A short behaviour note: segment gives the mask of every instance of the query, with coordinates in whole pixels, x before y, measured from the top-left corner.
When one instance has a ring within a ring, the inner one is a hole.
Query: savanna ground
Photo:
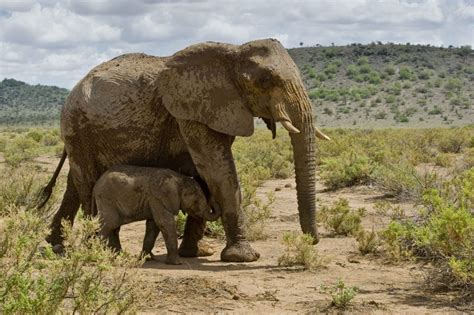
[[[208,224],[206,240],[217,249],[213,257],[183,258],[183,264],[178,266],[164,265],[165,249],[161,236],[154,247],[159,261],[137,261],[144,232],[144,221],[122,227],[121,238],[126,254],[114,258],[91,234],[97,225],[80,217],[74,229],[66,228],[68,253],[63,257],[54,256],[43,240],[51,214],[58,206],[64,188],[67,165],[63,169],[60,180],[52,199],[44,211],[31,210],[38,190],[48,180],[57,164],[61,146],[56,129],[4,129],[0,136],[0,284],[0,306],[3,313],[75,311],[81,313],[133,312],[146,313],[170,312],[217,313],[306,313],[342,311],[364,313],[450,313],[473,312],[472,295],[474,277],[473,254],[474,228],[474,128],[467,127],[448,129],[348,130],[339,129],[327,130],[333,141],[318,143],[318,163],[317,200],[320,243],[313,247],[309,238],[301,234],[298,218],[291,149],[287,133],[278,129],[278,138],[272,142],[269,131],[258,130],[253,137],[237,139],[234,149],[244,197],[243,206],[248,218],[249,238],[262,257],[256,262],[243,264],[219,262],[219,254],[225,245],[221,223]],[[182,228],[183,216],[179,215],[178,226]]]

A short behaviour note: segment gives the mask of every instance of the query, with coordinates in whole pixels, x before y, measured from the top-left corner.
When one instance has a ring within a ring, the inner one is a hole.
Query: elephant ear
[[[175,215],[178,214],[180,207],[180,203],[179,184],[175,176],[150,176],[148,183],[148,190],[147,192],[150,199],[150,204],[153,206],[163,208]]]
[[[254,132],[253,116],[245,103],[245,99],[238,90],[233,71],[235,51],[235,46],[226,44],[214,43],[205,43],[189,47],[168,58],[165,68],[158,79],[159,93],[162,97],[162,101],[167,110],[176,118],[180,119],[196,121],[206,125],[213,130],[233,136],[249,136]]]

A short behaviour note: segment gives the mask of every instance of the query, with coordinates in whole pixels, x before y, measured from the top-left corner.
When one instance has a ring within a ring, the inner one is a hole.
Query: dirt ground
[[[224,263],[219,260],[219,255],[226,243],[221,240],[205,238],[217,250],[213,256],[200,258],[182,258],[183,264],[178,266],[169,266],[164,263],[166,251],[160,235],[154,251],[159,261],[147,261],[139,272],[145,290],[152,289],[148,304],[139,311],[143,314],[168,313],[255,313],[270,314],[339,312],[330,306],[331,297],[320,290],[321,285],[333,285],[341,278],[347,286],[356,286],[359,292],[347,312],[365,314],[407,313],[412,314],[453,314],[474,312],[473,304],[459,303],[454,293],[429,291],[425,286],[424,271],[429,265],[410,263],[390,264],[381,256],[363,256],[358,253],[356,241],[351,237],[333,237],[320,226],[321,239],[317,247],[319,253],[327,262],[326,267],[315,271],[305,271],[299,268],[283,268],[278,266],[278,257],[283,254],[282,236],[285,231],[300,231],[297,212],[296,193],[294,179],[266,181],[257,193],[264,199],[266,192],[273,191],[275,196],[271,217],[266,225],[267,240],[251,243],[261,253],[261,259],[252,263]],[[365,207],[368,213],[363,220],[363,226],[368,229],[380,222],[388,222],[388,218],[377,216],[373,206],[376,201],[386,197],[370,187],[360,186],[328,193],[318,181],[317,189],[318,205],[331,203],[339,198],[346,198],[352,208]],[[138,222],[123,227],[121,233],[122,245],[126,251],[138,254],[141,248],[145,224]],[[35,161],[51,174],[58,160],[41,157]],[[411,203],[398,204],[409,213],[414,207]]]
[[[356,242],[352,237],[332,237],[321,227],[322,238],[317,247],[319,252],[328,262],[326,268],[315,271],[304,271],[298,268],[282,268],[278,266],[278,258],[283,252],[281,237],[285,231],[300,231],[296,206],[296,194],[294,179],[268,181],[258,191],[262,199],[267,191],[275,191],[276,199],[272,208],[272,215],[266,230],[269,236],[267,240],[254,242],[253,246],[262,254],[258,262],[244,264],[219,262],[219,254],[225,245],[223,241],[207,239],[218,251],[211,257],[189,259],[183,258],[183,266],[169,266],[164,264],[165,252],[163,241],[158,239],[155,251],[159,256],[159,261],[146,262],[143,267],[143,278],[156,284],[156,295],[152,296],[149,310],[144,308],[143,313],[153,313],[159,310],[171,312],[234,313],[295,313],[338,312],[329,307],[331,298],[320,290],[321,285],[332,285],[340,278],[349,286],[356,286],[360,290],[348,312],[353,313],[416,313],[426,314],[439,313],[459,313],[473,311],[470,307],[456,305],[454,295],[447,293],[435,293],[424,289],[423,269],[430,267],[417,264],[387,264],[382,257],[372,256],[362,256],[358,253]],[[348,199],[352,207],[365,207],[368,214],[362,223],[369,230],[377,219],[372,204],[383,195],[367,187],[358,187],[332,192],[324,192],[318,184],[318,197],[324,205],[342,197]],[[139,252],[144,231],[144,223],[135,223],[124,227],[121,233],[125,249],[134,252]],[[400,203],[401,207],[409,211],[414,205]],[[181,302],[184,296],[187,303]]]

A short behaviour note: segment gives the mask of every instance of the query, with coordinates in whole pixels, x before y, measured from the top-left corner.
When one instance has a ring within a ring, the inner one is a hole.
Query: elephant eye
[[[272,83],[272,76],[269,74],[265,74],[261,76],[260,77],[257,83],[258,86],[264,89],[267,89],[271,87]]]

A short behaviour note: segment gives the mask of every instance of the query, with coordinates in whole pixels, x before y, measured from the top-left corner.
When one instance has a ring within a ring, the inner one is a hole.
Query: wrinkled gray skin
[[[159,232],[161,230],[167,249],[166,264],[180,264],[178,253],[176,225],[174,216],[178,214],[180,208],[190,216],[211,221],[217,220],[220,214],[216,211],[212,211],[202,190],[197,182],[191,178],[179,174],[168,169],[122,165],[112,167],[101,176],[94,187],[92,204],[93,210],[97,210],[102,226],[99,234],[108,241],[108,245],[117,252],[121,250],[119,232],[122,225],[137,221],[147,220],[147,227],[143,245],[142,255],[149,255],[153,258],[152,250]]]
[[[47,241],[53,244],[61,244],[61,219],[73,221],[80,204],[86,215],[94,215],[91,206],[92,189],[99,176],[112,165],[125,164],[169,168],[186,175],[201,178],[204,188],[221,211],[227,244],[221,254],[222,261],[247,262],[257,260],[259,255],[246,240],[244,228],[244,217],[241,207],[241,193],[231,147],[235,136],[249,136],[254,132],[253,117],[262,117],[274,134],[277,121],[290,132],[294,155],[299,216],[302,230],[318,239],[315,218],[315,135],[325,138],[313,125],[312,107],[296,66],[282,45],[277,40],[267,39],[250,42],[239,46],[210,42],[191,46],[169,57],[156,57],[143,54],[126,54],[95,67],[75,86],[68,97],[61,114],[61,131],[70,165],[67,188],[60,208],[53,219],[52,232]],[[205,220],[189,217],[179,251],[181,256],[197,256],[210,254],[200,241],[204,234]]]

